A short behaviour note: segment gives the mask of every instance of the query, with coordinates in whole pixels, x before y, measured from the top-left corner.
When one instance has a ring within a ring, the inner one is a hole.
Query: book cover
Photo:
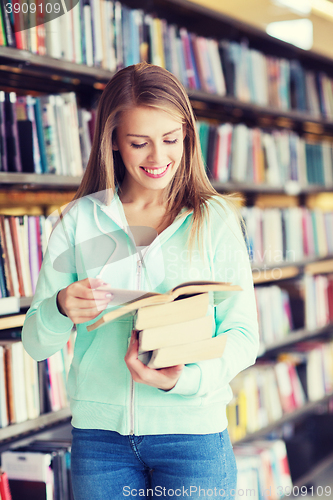
[[[7,473],[4,471],[0,470],[0,496],[1,500],[12,500],[11,490],[10,487]]]
[[[18,227],[16,223],[16,217],[10,216],[4,220],[6,224],[7,220],[10,228],[11,239],[13,249],[13,253],[15,260],[16,274],[18,279],[19,287],[19,293],[21,297],[25,296],[25,292],[23,276],[23,264],[21,261],[21,255],[22,251],[20,251],[20,235],[18,231]],[[8,242],[8,237],[7,240]]]
[[[180,300],[176,300],[167,304],[153,305],[139,308],[135,314],[133,320],[133,327],[138,330],[142,330],[146,328],[152,328],[160,326],[164,326],[182,322],[191,321],[189,320],[202,317],[207,314],[209,303],[209,293],[200,293]]]
[[[5,134],[7,157],[7,161],[8,171],[15,172],[22,172],[22,168],[21,161],[19,154],[19,150],[18,137],[16,117],[15,108],[16,96],[14,92],[7,93],[6,91],[5,96],[4,106],[5,112]]]
[[[187,364],[196,363],[200,361],[221,357],[224,351],[227,339],[227,335],[222,335],[222,334],[212,338],[191,343],[192,344],[184,344],[176,346],[170,346],[154,350],[148,363],[147,366],[154,369],[163,368],[171,366],[175,366],[181,364]]]
[[[7,43],[6,44],[6,45],[12,47],[16,47],[16,41],[14,33],[14,27],[10,15],[7,11],[6,7],[5,6],[5,2],[0,1],[0,7],[2,16],[3,24]]]
[[[34,111],[36,126],[36,130],[40,155],[41,167],[42,173],[47,173],[48,171],[47,159],[46,146],[45,142],[43,129],[42,112],[42,105],[39,97],[36,97],[33,102]]]
[[[144,329],[138,332],[139,348],[139,353],[167,347],[171,347],[199,341],[211,338],[213,333],[212,329],[213,325],[212,315],[209,315],[187,321],[176,323],[169,325],[162,326]]]
[[[20,286],[14,253],[14,247],[12,238],[11,233],[9,218],[8,217],[0,216],[1,224],[4,229],[5,238],[4,241],[6,242],[8,259],[9,267],[9,274],[12,280],[14,296],[19,297],[20,295]]]
[[[5,347],[2,345],[0,345],[0,428],[6,428],[9,422],[8,417],[7,394],[6,370],[5,361]]]

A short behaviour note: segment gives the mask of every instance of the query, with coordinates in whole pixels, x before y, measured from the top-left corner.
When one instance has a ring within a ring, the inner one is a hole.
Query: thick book
[[[187,297],[180,300],[176,300],[167,304],[154,305],[145,307],[138,309],[134,316],[133,327],[138,330],[149,329],[188,321],[203,317],[207,314],[209,303],[209,293],[206,292]]]
[[[181,345],[165,347],[152,351],[151,356],[147,364],[149,368],[157,369],[184,364],[196,363],[199,361],[207,360],[221,357],[224,351],[227,339],[227,335],[222,335],[221,335],[200,341]]]
[[[213,320],[212,315],[210,315],[188,321],[153,328],[149,328],[138,331],[139,347],[139,354],[143,352],[150,351],[166,347],[187,344],[211,338],[212,334]]]
[[[153,292],[145,292],[141,290],[114,289],[109,285],[103,285],[97,289],[102,290],[109,291],[113,294],[112,305],[120,305],[122,306],[105,314],[100,319],[87,327],[87,331],[91,331],[103,325],[126,315],[135,313],[139,308],[156,304],[168,303],[200,293],[209,292],[211,304],[216,305],[228,298],[238,291],[242,290],[240,286],[225,282],[203,281],[189,281],[181,284],[173,288],[164,294]]]

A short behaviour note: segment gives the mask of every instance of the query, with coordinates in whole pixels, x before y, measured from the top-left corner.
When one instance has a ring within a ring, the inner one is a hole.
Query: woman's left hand
[[[184,365],[179,365],[161,369],[152,369],[143,364],[138,358],[138,341],[136,331],[133,329],[130,344],[124,359],[134,381],[155,387],[167,391],[172,389],[176,384],[182,372]]]

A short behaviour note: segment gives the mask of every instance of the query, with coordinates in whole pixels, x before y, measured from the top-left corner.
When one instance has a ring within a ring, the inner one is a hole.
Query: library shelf
[[[291,412],[286,413],[279,419],[262,428],[256,431],[246,435],[242,438],[238,440],[233,441],[233,444],[239,444],[251,441],[262,437],[273,432],[277,429],[285,424],[290,423],[310,414],[314,412],[320,406],[328,403],[333,397],[333,392],[331,392],[322,398],[318,400],[314,401],[310,401],[305,404],[301,407]]]
[[[249,182],[227,182],[223,183],[216,180],[209,179],[212,185],[218,192],[234,192],[255,193],[262,194],[260,193],[275,194],[296,195],[311,194],[325,192],[332,192],[333,186],[329,187],[320,185],[314,185],[302,186],[296,182],[291,181],[286,183],[284,186],[276,186],[265,184],[261,184]]]
[[[24,173],[16,172],[0,172],[0,186],[13,187],[21,187],[24,189],[30,188],[43,189],[51,189],[57,187],[64,189],[77,189],[81,181],[81,177],[50,174]],[[297,183],[290,182],[282,186],[274,186],[266,184],[262,184],[235,182],[230,182],[222,183],[216,180],[211,180],[212,187],[220,192],[235,192],[268,193],[294,195],[308,194],[326,192],[332,192],[333,187],[329,187],[318,185],[301,186]]]
[[[333,259],[329,259],[331,260],[327,260],[318,262],[309,263],[309,264],[305,266],[304,272],[308,274],[309,274],[329,273],[333,272]]]
[[[262,344],[259,350],[258,357],[259,358],[264,356],[268,353],[291,345],[298,342],[322,335],[333,332],[333,323],[330,323],[322,327],[311,330],[305,329],[300,329],[292,331],[285,337],[272,343],[266,345]]]
[[[43,189],[61,187],[61,189],[69,189],[78,188],[81,181],[81,177],[57,175],[53,174],[44,174],[12,172],[0,172],[0,187],[5,184],[6,188],[13,186],[17,187],[20,186],[24,189],[30,188]]]
[[[296,266],[282,266],[280,267],[278,263],[274,268],[262,269],[252,269],[253,280],[254,284],[260,284],[268,282],[276,281],[293,278],[299,275],[301,272],[300,268]]]
[[[310,124],[318,125],[327,128],[333,129],[333,121],[324,117],[318,117],[306,112],[295,110],[285,110],[261,105],[250,102],[240,100],[234,97],[227,95],[223,96],[199,90],[187,89],[188,95],[196,112],[200,113],[212,110],[219,112],[223,111],[239,119],[241,111],[245,116],[256,115],[265,116],[277,119],[274,126],[283,126],[288,128],[300,124],[304,124],[305,131],[308,131]]]
[[[59,92],[59,86],[65,87],[76,91],[81,90],[86,90],[92,87],[97,90],[103,89],[106,83],[112,76],[111,72],[102,68],[78,64],[68,61],[56,59],[48,56],[34,54],[28,51],[14,48],[1,46],[0,49],[0,85],[6,87],[12,86],[13,88],[37,90],[45,92],[46,87],[50,91]]]
[[[123,3],[134,8],[141,8],[179,26],[185,26],[188,30],[202,36],[240,41],[246,38],[249,42],[249,46],[267,54],[281,58],[298,59],[308,69],[325,72],[333,77],[333,65],[330,59],[319,54],[299,49],[292,45],[276,39],[258,29],[188,0],[124,0]],[[99,97],[113,73],[95,66],[91,67],[35,54],[9,47],[0,47],[0,85],[5,91],[54,93],[74,91],[82,101],[91,102]],[[282,110],[239,100],[230,96],[220,96],[197,90],[186,89],[191,101],[196,115],[214,119],[218,117],[220,122],[228,120],[238,123],[243,121],[276,128],[284,127],[314,134],[327,133],[333,135],[333,121],[294,110]],[[44,174],[0,172],[0,183],[8,192],[16,188],[23,191],[56,190],[67,191],[78,188],[81,178]],[[62,410],[42,415],[36,419],[9,426],[0,430],[0,440],[10,442],[23,436],[36,434],[46,427],[51,428],[62,422],[69,422],[71,411],[67,408]],[[283,186],[256,185],[252,183],[221,183],[211,180],[213,187],[219,191],[240,191],[246,193],[265,193],[295,195],[303,195],[320,192],[332,191],[332,189],[319,185],[302,186],[290,183]],[[281,262],[253,268],[254,284],[274,282],[283,279],[294,278],[305,272],[305,266],[328,260],[316,257],[299,262]],[[318,401],[306,403],[303,407],[285,415],[279,420],[262,429],[235,442],[235,444],[251,440],[272,432],[280,426],[309,414],[326,403],[333,397],[333,392]],[[315,331],[298,330],[291,333],[287,340],[283,339],[284,344],[279,343],[279,347],[332,330],[332,324]],[[22,326],[25,314],[13,316],[13,328]],[[32,297],[21,297],[20,302],[20,310],[30,306]],[[276,349],[277,345],[265,347],[265,351]],[[330,263],[324,269],[329,269]]]
[[[71,417],[71,413],[69,407],[67,407],[60,410],[41,415],[35,419],[29,420],[19,423],[11,424],[6,427],[0,429],[0,441],[10,440],[14,438],[21,438],[25,435],[39,432],[45,428],[57,424],[68,422]]]
[[[331,254],[323,257],[309,257],[302,260],[293,262],[283,261],[278,261],[275,263],[269,263],[261,265],[252,264],[252,272],[254,284],[259,284],[273,282],[296,277],[305,273],[312,274],[327,273],[333,271],[333,260]]]

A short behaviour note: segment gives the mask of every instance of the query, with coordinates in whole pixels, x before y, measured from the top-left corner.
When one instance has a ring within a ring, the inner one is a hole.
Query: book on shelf
[[[282,188],[287,182],[303,188],[313,185],[328,187],[333,186],[333,143],[327,139],[317,140],[301,137],[291,130],[286,129],[271,131],[257,127],[249,127],[242,123],[232,124],[227,122],[219,125],[212,124],[203,120],[198,120],[196,124],[198,129],[203,157],[205,161],[207,173],[210,179],[222,182],[237,182],[263,184]]]
[[[35,53],[69,61],[75,63],[104,68],[112,72],[128,65],[138,63],[144,60],[164,67],[178,76],[182,83],[187,87],[221,95],[227,94],[241,101],[248,102],[285,111],[294,109],[311,115],[315,118],[325,117],[329,119],[333,118],[333,101],[332,78],[323,71],[317,72],[304,68],[300,61],[294,59],[269,55],[250,46],[249,42],[245,37],[240,41],[200,36],[185,25],[170,24],[155,13],[145,12],[141,9],[132,9],[118,2],[87,0],[81,0],[65,15],[50,20],[47,14],[38,9],[35,13],[30,13],[29,29],[14,30],[14,26],[22,25],[22,15],[16,12],[13,20],[3,7],[1,11],[0,41],[4,45],[25,49]],[[44,21],[50,25],[50,29],[45,30]],[[208,18],[214,14],[207,11]],[[45,14],[46,21],[41,18]]]
[[[13,500],[22,499],[24,495],[25,500],[51,500],[55,499],[64,500],[73,500],[70,464],[71,444],[70,440],[60,440],[52,439],[50,440],[37,440],[23,446],[16,447],[3,454],[3,459],[8,469],[9,482],[12,493]],[[25,466],[19,471],[15,470],[20,461],[25,461]],[[34,473],[29,475],[29,467],[34,467]]]
[[[47,359],[37,363],[24,349],[21,340],[17,339],[0,340],[0,428],[4,428],[9,424],[14,424],[37,418],[42,414],[68,407],[68,402],[66,388],[66,379],[73,354],[74,332],[64,348]]]
[[[329,211],[325,212],[319,209],[313,210],[299,206],[261,208],[257,206],[251,207],[242,207],[241,211],[247,228],[247,237],[250,256],[253,263],[259,266],[266,264],[276,267],[282,262],[297,263],[307,258],[324,257],[333,254],[333,240],[332,236],[333,212]],[[272,196],[270,201],[275,200]]]
[[[0,139],[2,144],[1,151],[0,171],[31,173],[53,173],[59,175],[81,176],[90,153],[92,136],[87,122],[93,117],[91,113],[77,105],[75,92],[64,92],[58,95],[30,96],[16,96],[15,92],[9,92],[0,91]]]
[[[292,415],[294,411],[300,409],[308,402],[319,401],[333,391],[333,341],[317,341],[299,342],[288,348],[288,352],[280,352],[277,360],[259,359],[254,367],[250,367],[239,374],[230,384],[233,391],[233,398],[227,407],[227,414],[229,425],[229,432],[232,440],[240,439],[278,421],[286,414]]]
[[[26,215],[20,216],[6,216],[0,214],[0,251],[2,250],[0,257],[0,284],[1,298],[6,298],[7,302],[7,306],[0,304],[0,314],[5,314],[4,308],[8,306],[7,314],[15,308],[15,300],[18,301],[19,297],[28,297],[32,296],[35,290],[46,244],[52,224],[50,219],[43,216],[30,216]]]
[[[233,293],[241,290],[240,286],[225,282],[203,281],[190,281],[178,285],[165,293],[147,292],[140,290],[114,289],[112,286],[107,284],[99,287],[99,290],[109,291],[113,294],[113,298],[111,302],[111,306],[121,306],[105,314],[97,321],[87,326],[87,330],[91,331],[114,320],[129,314],[133,316],[138,309],[148,306],[163,304],[167,304],[177,300],[182,300],[187,297],[202,293],[209,292],[210,300],[211,305],[216,305],[233,295]]]
[[[17,500],[21,499],[23,494],[26,500],[53,500],[53,498],[61,498],[54,496],[55,489],[54,472],[52,468],[52,457],[51,453],[47,453],[30,451],[22,451],[8,450],[1,454],[2,467],[6,471],[9,481],[9,485],[12,496],[12,500]]]
[[[0,499],[3,500],[12,500],[11,492],[9,484],[8,476],[6,471],[0,469]]]
[[[238,470],[237,491],[247,490],[259,495],[261,493],[265,497],[269,497],[273,500],[280,499],[279,490],[287,492],[292,490],[292,481],[287,453],[286,445],[284,441],[280,439],[256,440],[250,443],[236,444],[234,447],[235,456]]]

